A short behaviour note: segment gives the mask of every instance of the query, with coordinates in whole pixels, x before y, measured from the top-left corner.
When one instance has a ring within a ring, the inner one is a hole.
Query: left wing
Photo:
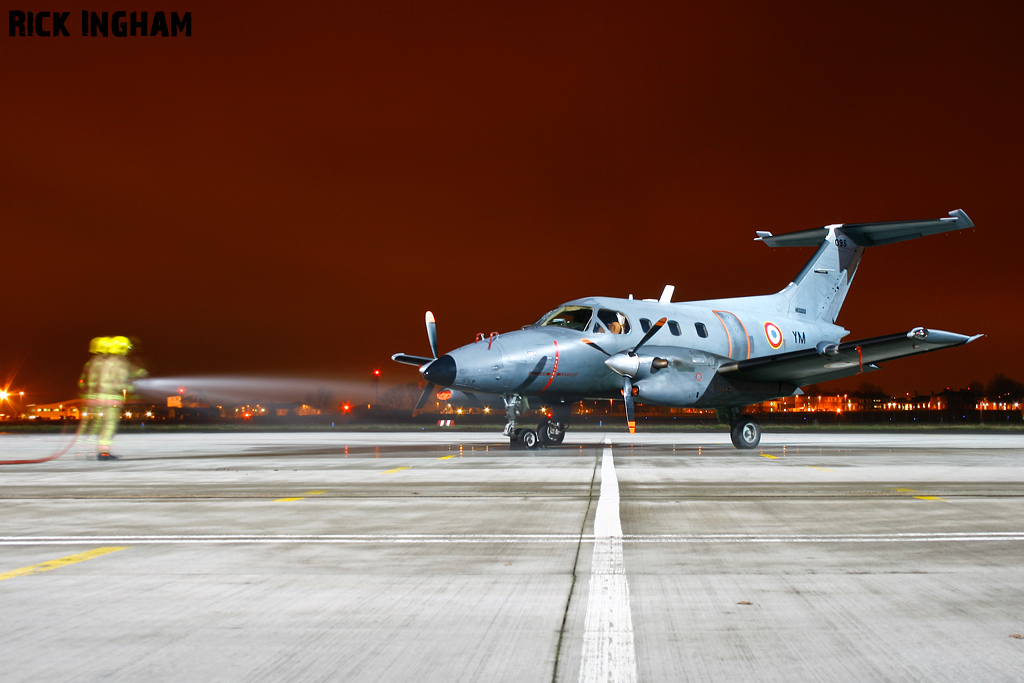
[[[718,371],[724,378],[753,382],[783,382],[801,386],[839,378],[879,369],[877,362],[912,356],[943,348],[954,347],[971,342],[985,335],[970,336],[918,327],[909,332],[849,342],[820,342],[816,348],[780,354],[722,363]]]

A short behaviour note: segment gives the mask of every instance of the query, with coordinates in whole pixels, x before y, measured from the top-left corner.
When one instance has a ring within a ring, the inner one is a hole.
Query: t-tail
[[[865,248],[975,227],[965,212],[959,209],[948,213],[950,217],[930,220],[851,224],[838,224],[776,236],[760,230],[756,239],[772,247],[802,247],[817,246],[818,250],[791,283],[777,295],[787,300],[789,317],[809,318],[832,324],[837,318],[854,278]]]

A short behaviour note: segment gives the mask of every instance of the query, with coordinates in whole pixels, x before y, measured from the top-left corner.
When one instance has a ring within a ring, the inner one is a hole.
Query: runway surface
[[[736,452],[726,434],[569,432],[562,447],[533,452],[509,451],[498,435],[472,433],[130,434],[117,437],[118,462],[96,462],[76,448],[51,463],[0,467],[0,658],[4,680],[227,681],[343,680],[347,681],[846,680],[913,681],[1020,680],[1024,664],[1024,613],[1024,435],[837,433],[765,434],[760,451]],[[0,459],[43,457],[64,445],[56,435],[0,435]]]

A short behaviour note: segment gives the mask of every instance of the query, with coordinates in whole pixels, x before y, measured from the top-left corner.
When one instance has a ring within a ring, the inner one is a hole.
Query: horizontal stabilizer
[[[434,361],[434,358],[423,357],[404,354],[402,353],[397,353],[392,356],[392,360],[400,363],[417,366],[418,367]]]
[[[975,227],[964,211],[958,210],[949,212],[949,218],[926,220],[854,224],[844,224],[811,229],[775,236],[763,231],[757,231],[758,236],[755,241],[761,241],[772,247],[786,247],[819,246],[827,238],[830,227],[840,228],[843,233],[856,244],[863,247],[883,245],[941,233],[965,229]]]
[[[877,369],[874,363],[916,355],[972,342],[983,335],[970,336],[918,327],[908,332],[849,342],[820,342],[816,348],[780,354],[722,363],[718,372],[726,378],[754,382],[783,382],[801,386],[839,378]]]

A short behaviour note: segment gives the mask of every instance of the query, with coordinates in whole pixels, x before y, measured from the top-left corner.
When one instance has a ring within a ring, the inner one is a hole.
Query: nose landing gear
[[[525,407],[523,397],[517,394],[503,395],[506,411],[507,422],[502,434],[510,439],[510,450],[520,450],[525,449],[532,450],[540,447],[540,438],[537,431],[531,429],[517,427],[517,420],[522,414]]]
[[[517,394],[502,395],[506,410],[507,423],[503,431],[504,436],[514,439],[516,437],[517,425],[517,418],[523,413],[523,397]]]
[[[502,434],[510,439],[510,450],[533,450],[562,443],[568,425],[571,412],[571,404],[560,404],[550,408],[550,417],[546,415],[540,421],[535,429],[519,427],[516,420],[522,415],[526,406],[523,397],[519,395],[504,395],[503,399],[506,407],[507,423]]]

